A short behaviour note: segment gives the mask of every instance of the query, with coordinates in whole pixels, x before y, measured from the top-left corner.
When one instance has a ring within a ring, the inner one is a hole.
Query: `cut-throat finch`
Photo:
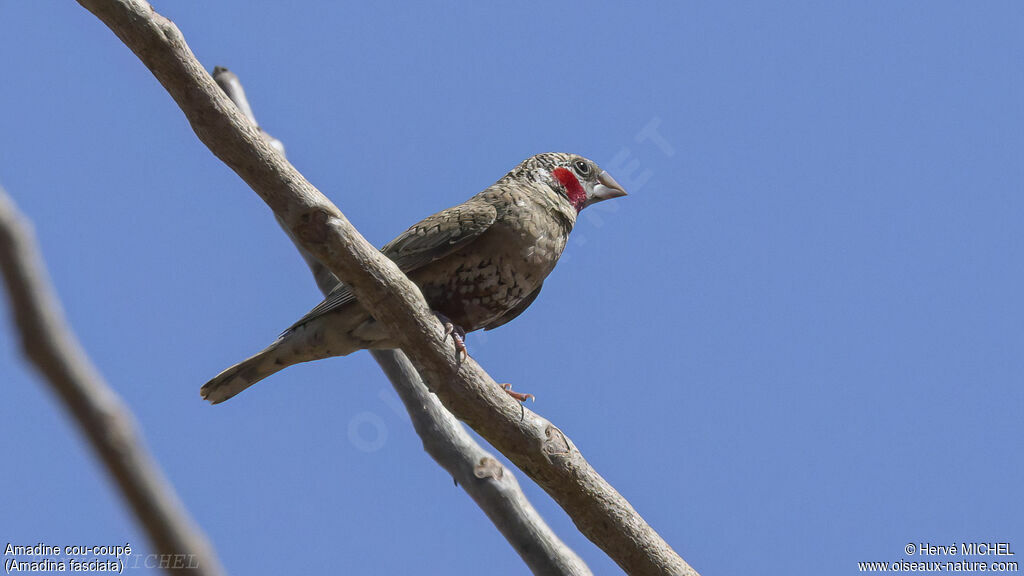
[[[420,289],[425,299],[444,324],[459,351],[466,352],[462,340],[467,332],[497,328],[518,316],[539,296],[543,282],[560,258],[580,211],[597,202],[626,195],[620,184],[590,160],[574,154],[544,153],[528,158],[494,184],[464,202],[423,219],[381,249]],[[316,306],[259,353],[221,372],[201,388],[202,397],[214,404],[223,402],[263,379],[291,365],[336,356],[343,356],[362,349],[391,349],[397,346],[384,327],[361,305],[347,286],[341,284]],[[517,400],[528,396],[510,392]]]

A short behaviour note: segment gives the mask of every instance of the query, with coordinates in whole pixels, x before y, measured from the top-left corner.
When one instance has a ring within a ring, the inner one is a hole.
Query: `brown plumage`
[[[600,200],[626,195],[621,186],[589,160],[573,154],[549,153],[530,157],[490,187],[465,202],[424,219],[382,248],[382,252],[397,264],[420,289],[430,307],[464,332],[499,327],[522,313],[539,294],[543,282],[560,257],[580,210]],[[262,352],[222,372],[201,388],[201,396],[214,404],[227,400],[258,381],[292,364],[334,356],[343,356],[361,349],[383,349],[396,347],[385,330],[355,298],[348,287],[342,284]]]

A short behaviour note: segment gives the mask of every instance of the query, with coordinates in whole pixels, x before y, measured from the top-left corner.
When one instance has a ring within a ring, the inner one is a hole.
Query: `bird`
[[[457,359],[460,352],[467,354],[464,342],[466,333],[481,329],[492,330],[519,316],[538,296],[545,280],[560,258],[580,212],[595,203],[627,195],[611,175],[583,156],[565,153],[541,153],[526,159],[489,187],[464,202],[423,219],[380,249],[415,283],[455,344]],[[336,356],[344,356],[362,349],[390,349],[398,347],[387,331],[356,298],[349,287],[342,283],[329,293],[322,302],[284,331],[275,341],[255,355],[224,370],[200,388],[200,396],[214,405],[228,400],[254,384],[291,365]],[[505,384],[506,392],[521,402],[532,396],[514,392]]]

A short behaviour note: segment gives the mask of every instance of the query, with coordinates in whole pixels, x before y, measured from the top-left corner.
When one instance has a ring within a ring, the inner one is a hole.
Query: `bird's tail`
[[[280,340],[251,357],[226,369],[201,387],[200,393],[202,397],[212,404],[217,404],[228,400],[254,384],[294,363],[282,359],[277,349]]]

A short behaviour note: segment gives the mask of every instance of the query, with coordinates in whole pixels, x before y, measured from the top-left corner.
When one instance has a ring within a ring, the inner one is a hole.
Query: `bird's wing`
[[[383,247],[380,251],[395,263],[407,275],[425,265],[442,258],[460,248],[479,236],[495,222],[497,212],[494,206],[481,201],[470,200],[462,204],[442,211],[426,218],[413,226]],[[295,328],[341,307],[356,299],[347,285],[339,284],[323,301],[285,331],[287,333]]]
[[[507,323],[517,317],[529,307],[538,296],[541,290],[543,283],[528,295],[514,307],[510,309],[489,324],[484,326],[484,330],[491,330]]]
[[[446,256],[473,240],[485,231],[496,221],[497,209],[492,205],[481,201],[471,200],[460,205],[444,210],[421,221],[383,247],[381,251],[398,265],[401,270],[407,274],[423,266]]]
[[[355,298],[347,284],[339,283],[320,303],[283,332],[281,336],[310,321],[355,300]]]

